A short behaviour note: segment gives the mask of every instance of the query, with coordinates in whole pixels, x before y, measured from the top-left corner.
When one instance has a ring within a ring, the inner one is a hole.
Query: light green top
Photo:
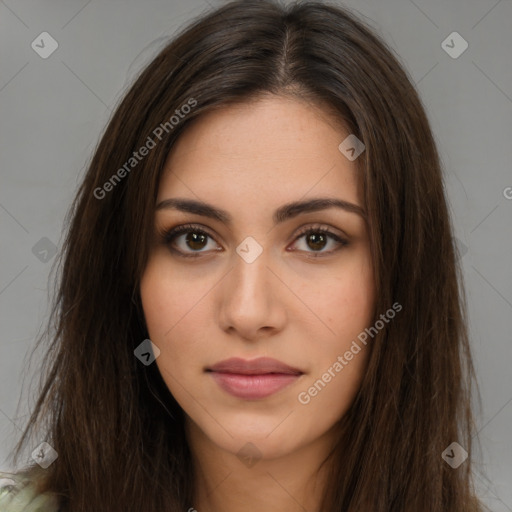
[[[58,512],[59,508],[56,496],[48,493],[38,493],[35,488],[34,483],[28,478],[19,474],[0,472],[0,512]]]

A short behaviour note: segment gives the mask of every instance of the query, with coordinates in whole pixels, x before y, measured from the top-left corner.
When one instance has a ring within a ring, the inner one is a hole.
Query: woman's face
[[[319,209],[301,206],[314,199],[339,200],[363,208],[355,162],[346,158],[337,147],[349,134],[338,129],[320,110],[300,101],[274,96],[202,115],[180,137],[167,161],[158,192],[155,227],[160,232],[188,225],[187,230],[155,242],[141,282],[141,297],[150,339],[161,351],[155,362],[166,384],[186,414],[187,426],[221,449],[236,454],[250,441],[265,459],[279,457],[326,437],[351,405],[365,371],[369,348],[355,352],[353,341],[371,322],[375,296],[368,235],[364,219],[360,214],[335,206]]]

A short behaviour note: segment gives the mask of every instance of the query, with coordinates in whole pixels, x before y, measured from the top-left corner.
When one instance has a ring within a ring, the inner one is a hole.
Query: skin
[[[200,215],[169,209],[156,210],[155,227],[158,231],[193,222],[212,234],[200,243],[187,243],[187,234],[179,234],[171,246],[186,253],[201,253],[198,258],[179,257],[157,236],[139,288],[150,339],[161,351],[155,362],[172,394],[186,413],[186,431],[194,459],[197,495],[191,506],[200,512],[303,511],[318,511],[326,475],[318,469],[336,441],[335,427],[353,402],[368,363],[369,347],[364,348],[304,406],[297,397],[313,385],[349,348],[359,333],[371,324],[375,297],[368,232],[364,218],[336,207],[302,214],[273,226],[272,215],[275,209],[289,202],[320,197],[339,198],[364,207],[355,163],[348,160],[337,148],[349,133],[319,107],[288,97],[266,96],[250,103],[227,107],[198,117],[180,137],[169,156],[159,187],[157,202],[176,197],[201,200],[228,211],[232,217],[232,226]],[[217,385],[205,368],[230,357],[253,359],[262,356],[273,357],[304,372],[296,382],[265,399],[245,400],[231,396]],[[319,244],[306,235],[296,238],[300,228],[319,225],[349,241],[344,247],[329,237]],[[247,263],[235,250],[248,235],[254,238],[264,251],[251,263]],[[247,466],[236,455],[249,441],[258,449],[255,465]]]

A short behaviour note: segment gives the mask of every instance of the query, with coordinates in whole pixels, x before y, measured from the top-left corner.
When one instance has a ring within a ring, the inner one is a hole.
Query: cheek
[[[375,301],[375,285],[369,259],[361,258],[345,266],[333,276],[328,276],[321,286],[304,288],[304,294],[308,288],[310,296],[308,302],[315,305],[315,310],[330,328],[332,336],[328,337],[327,344],[331,350],[339,350],[343,348],[345,343],[349,342],[368,326],[372,320]]]
[[[309,359],[312,363],[312,371],[301,387],[302,394],[297,398],[307,417],[315,422],[315,429],[325,430],[345,415],[356,397],[366,370],[371,350],[371,341],[363,344],[358,338],[371,323],[373,303],[371,294],[367,291],[361,290],[359,286],[352,288],[347,287],[325,305],[329,320],[329,326],[332,332],[320,339],[316,338],[316,343],[308,346]],[[318,349],[318,343],[322,345],[322,350]]]
[[[160,349],[160,356],[155,360],[160,372],[171,392],[176,396],[179,392],[179,383],[187,380],[187,375],[194,366],[200,367],[204,356],[205,339],[204,320],[207,314],[206,310],[207,302],[200,299],[205,296],[205,291],[197,286],[188,286],[181,280],[177,280],[175,276],[169,274],[168,267],[158,257],[154,257],[148,264],[141,280],[140,292],[144,315],[150,340]]]
[[[316,343],[307,347],[314,370],[302,389],[306,393],[305,400],[310,400],[310,411],[322,412],[322,424],[326,425],[342,416],[350,406],[360,386],[368,361],[371,349],[371,340],[365,344],[358,338],[372,322],[375,296],[374,282],[369,258],[356,260],[350,265],[345,265],[335,279],[331,278],[325,282],[324,295],[314,286],[315,293],[310,295],[310,299],[316,301],[316,310],[331,330],[320,338],[311,337]],[[318,350],[318,343],[321,343],[322,351]]]
[[[183,278],[178,275],[169,271],[169,265],[161,255],[157,254],[149,261],[141,280],[140,292],[143,309],[149,333],[153,337],[152,341],[163,343],[172,338],[179,325],[188,321],[189,316],[194,314],[194,310],[200,304],[201,297],[205,293],[195,283],[185,282]]]

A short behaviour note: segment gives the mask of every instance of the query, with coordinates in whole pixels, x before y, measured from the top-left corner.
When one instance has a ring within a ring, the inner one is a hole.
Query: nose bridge
[[[264,249],[254,238],[248,236],[236,249],[236,254],[233,255],[234,263],[234,267],[230,273],[231,277],[232,296],[237,296],[239,300],[256,299],[263,299],[265,294],[270,291],[269,275],[270,273],[267,267],[270,263],[269,258],[269,251]]]
[[[239,245],[233,255],[233,266],[223,282],[221,306],[221,320],[222,326],[225,330],[234,329],[243,337],[248,339],[256,337],[259,330],[263,327],[279,328],[284,320],[284,310],[279,301],[279,293],[276,287],[278,281],[269,269],[271,264],[269,251],[265,251],[261,245],[256,245],[254,240],[246,240]]]

